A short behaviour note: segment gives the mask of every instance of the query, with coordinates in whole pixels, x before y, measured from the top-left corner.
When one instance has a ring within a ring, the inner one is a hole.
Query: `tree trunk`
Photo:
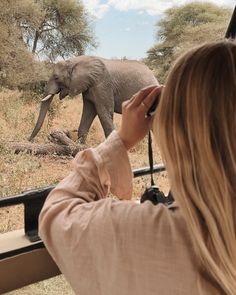
[[[35,155],[46,155],[55,154],[61,156],[61,155],[68,156],[74,156],[79,152],[89,147],[85,145],[78,144],[75,142],[69,137],[71,133],[70,131],[66,131],[56,130],[51,133],[49,137],[50,143],[40,144],[36,144],[27,142],[23,143],[14,143],[10,145],[10,148],[14,150],[15,153],[26,152]]]

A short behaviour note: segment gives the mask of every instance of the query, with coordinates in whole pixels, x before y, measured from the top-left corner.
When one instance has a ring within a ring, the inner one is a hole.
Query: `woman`
[[[123,105],[122,123],[118,132],[114,131],[105,142],[93,149],[89,149],[77,155],[74,161],[74,169],[68,177],[58,184],[47,199],[40,216],[40,234],[47,248],[76,293],[81,295],[110,294],[133,294],[137,295],[166,294],[236,294],[236,240],[235,236],[236,160],[236,45],[231,42],[217,42],[203,45],[190,51],[177,60],[170,72],[164,89],[154,86],[142,90]],[[127,151],[143,138],[152,126],[168,172],[172,193],[177,201],[169,207],[162,205],[153,206],[149,201],[140,205],[130,201],[132,190],[132,176]],[[145,116],[148,109],[162,89],[162,93],[158,109],[153,120]],[[107,197],[110,191],[126,201],[115,201]]]

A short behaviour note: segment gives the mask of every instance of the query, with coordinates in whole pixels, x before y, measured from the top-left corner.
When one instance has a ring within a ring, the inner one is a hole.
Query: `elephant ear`
[[[103,75],[106,70],[105,65],[102,60],[102,59],[96,57],[84,56],[80,56],[74,60],[74,63],[71,74],[70,89],[70,94],[75,95],[84,92],[103,79]]]

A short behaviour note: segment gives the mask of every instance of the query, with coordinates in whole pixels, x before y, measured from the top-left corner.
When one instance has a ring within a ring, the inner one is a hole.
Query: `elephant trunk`
[[[41,127],[43,123],[48,110],[54,95],[52,94],[51,94],[42,99],[39,115],[35,126],[30,137],[29,136],[29,141],[33,141],[33,140],[40,130]]]

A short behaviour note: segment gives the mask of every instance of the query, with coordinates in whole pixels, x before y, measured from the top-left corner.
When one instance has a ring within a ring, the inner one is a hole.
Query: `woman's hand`
[[[163,86],[153,85],[155,86],[150,86],[143,89],[122,104],[122,120],[120,129],[117,131],[120,137],[127,149],[127,150],[131,148],[144,138],[152,126],[153,117],[146,117],[147,112],[151,106],[155,99],[161,92]]]

